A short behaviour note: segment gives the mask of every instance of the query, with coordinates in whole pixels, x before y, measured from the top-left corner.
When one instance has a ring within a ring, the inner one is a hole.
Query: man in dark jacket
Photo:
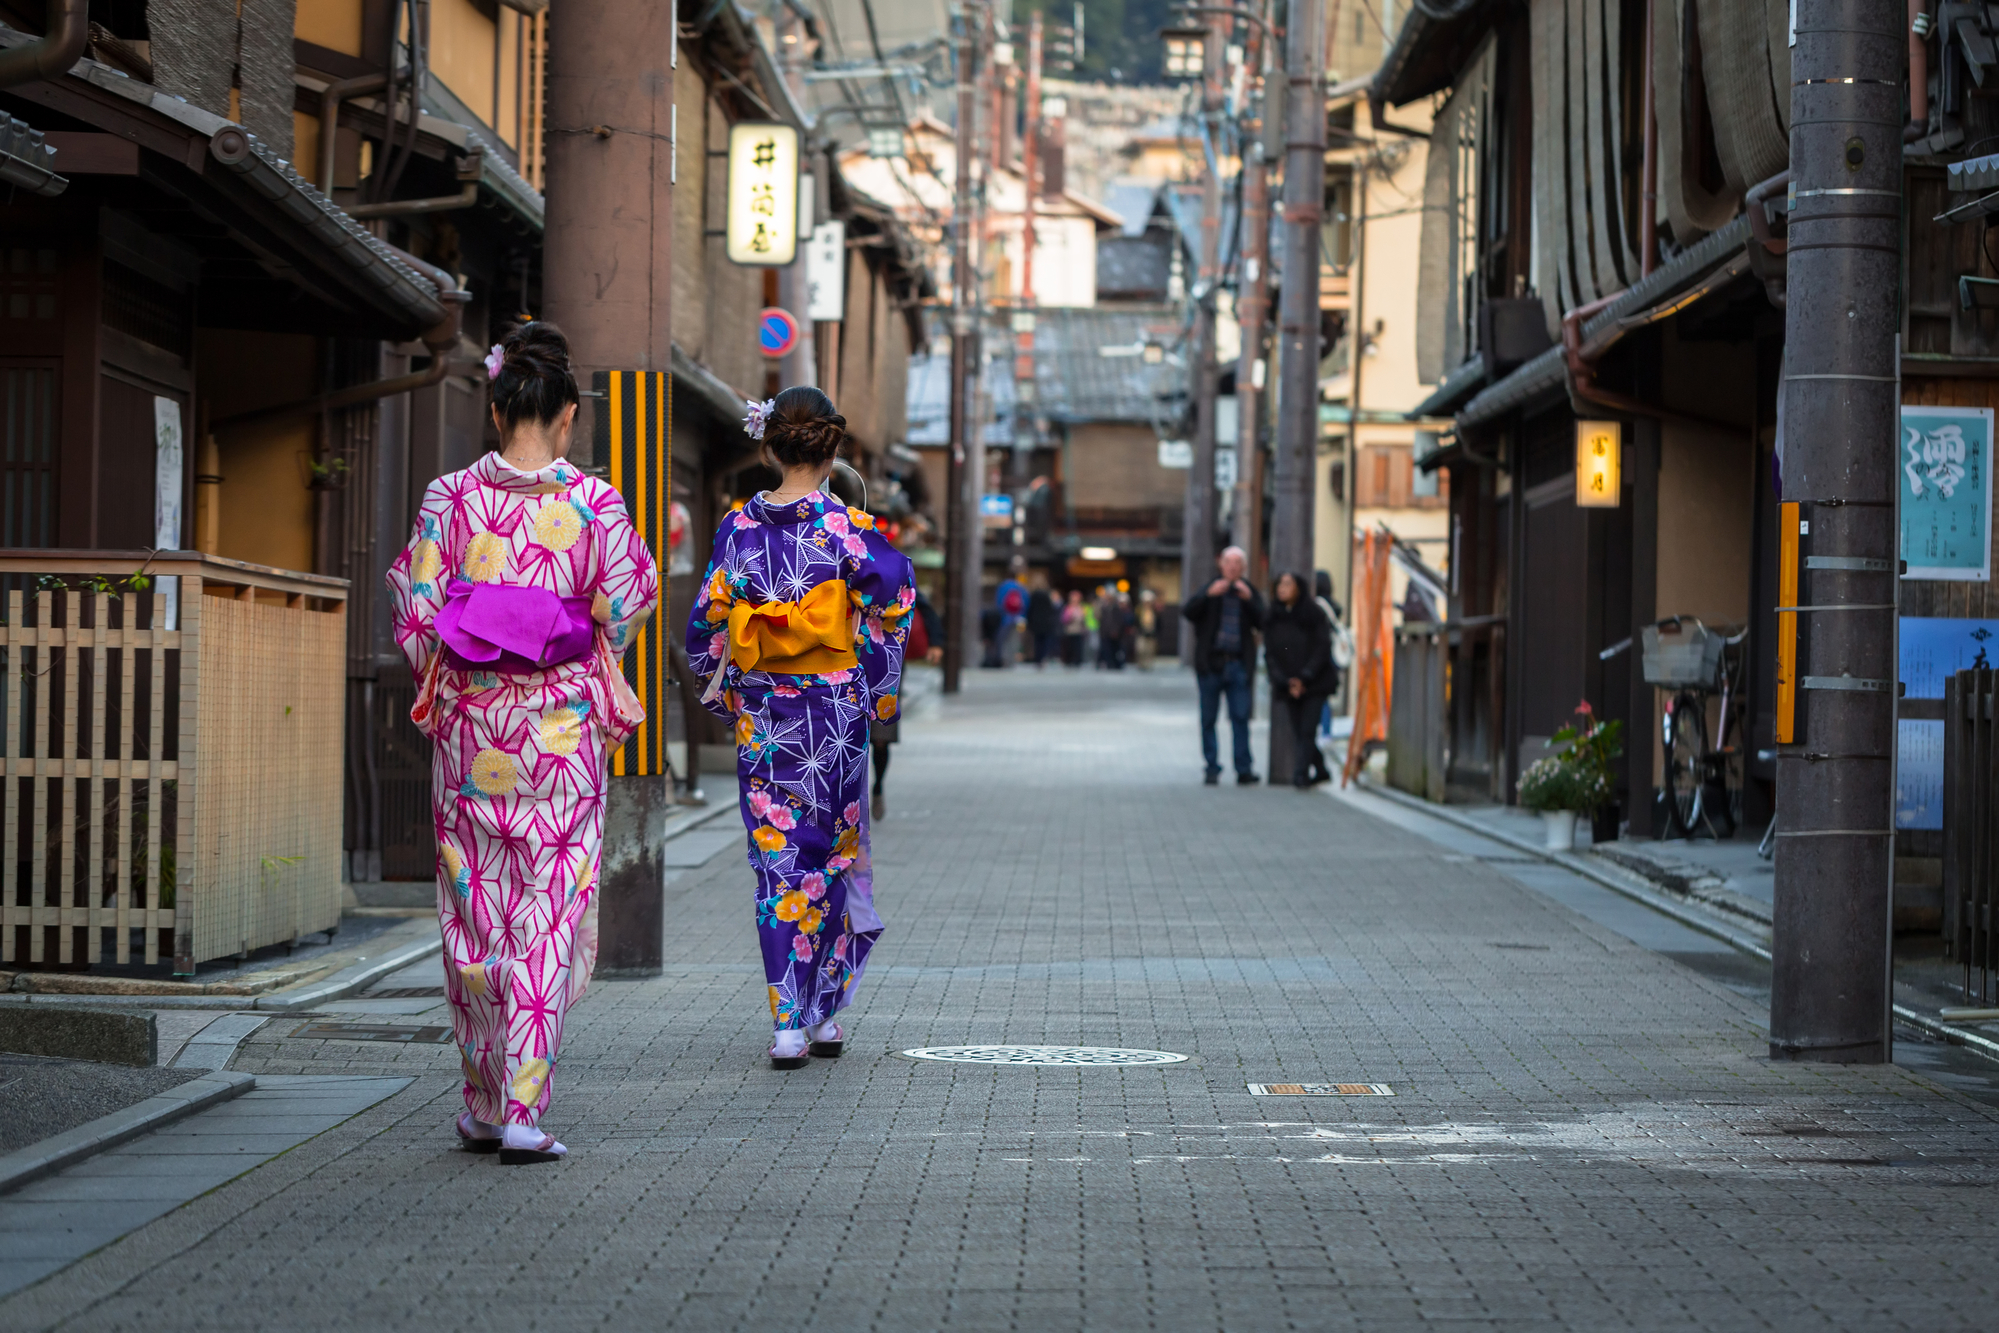
[[[1036,586],[1030,593],[1026,618],[1034,665],[1039,669],[1045,669],[1045,662],[1057,652],[1060,635],[1060,607],[1046,586]]]
[[[1257,651],[1256,633],[1263,623],[1264,607],[1260,597],[1245,579],[1247,558],[1239,547],[1230,546],[1217,559],[1220,576],[1185,602],[1182,614],[1194,627],[1194,665],[1200,697],[1206,784],[1215,786],[1220,775],[1216,726],[1220,702],[1226,695],[1233,742],[1233,759],[1239,785],[1258,783],[1249,741],[1253,677]]]

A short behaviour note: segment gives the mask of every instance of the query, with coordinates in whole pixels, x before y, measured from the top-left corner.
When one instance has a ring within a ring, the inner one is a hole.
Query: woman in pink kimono
[[[578,401],[565,338],[553,325],[532,321],[493,349],[487,363],[502,450],[428,486],[411,541],[390,571],[399,642],[420,682],[413,720],[434,741],[433,796],[446,988],[464,1071],[466,1106],[456,1131],[471,1151],[498,1151],[505,1164],[556,1160],[568,1150],[538,1126],[549,1101],[566,1011],[588,983],[596,955],[596,903],[607,758],[642,717],[616,661],[659,597],[658,572],[615,489],[566,463]]]

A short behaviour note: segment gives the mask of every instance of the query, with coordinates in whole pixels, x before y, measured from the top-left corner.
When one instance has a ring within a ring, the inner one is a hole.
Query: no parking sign
[[[771,307],[761,311],[758,320],[758,339],[759,349],[765,357],[780,358],[790,354],[798,345],[800,338],[800,327],[796,318],[783,308]]]

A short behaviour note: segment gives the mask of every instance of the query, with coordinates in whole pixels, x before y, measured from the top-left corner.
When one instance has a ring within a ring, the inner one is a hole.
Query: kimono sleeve
[[[622,498],[608,486],[590,496],[595,519],[603,525],[601,557],[592,598],[592,616],[604,629],[607,643],[614,654],[622,654],[657,606],[660,593],[660,577],[656,561],[631,522]]]
[[[854,531],[846,540],[843,572],[859,614],[855,646],[874,719],[886,722],[897,718],[905,646],[916,595],[912,562],[874,530],[872,517],[852,508],[848,515]]]
[[[684,641],[689,667],[702,691],[705,706],[718,717],[733,721],[734,716],[723,693],[707,700],[706,690],[715,673],[727,669],[727,622],[736,597],[728,572],[732,534],[736,526],[735,513],[723,518],[711,546],[712,556],[690,613]]]
[[[444,544],[449,525],[453,498],[443,478],[428,485],[409,542],[390,567],[385,581],[393,598],[395,639],[420,681],[440,646],[434,622],[445,601],[444,574],[450,563]]]

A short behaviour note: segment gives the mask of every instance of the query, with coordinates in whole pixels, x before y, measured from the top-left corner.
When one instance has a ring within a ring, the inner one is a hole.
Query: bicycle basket
[[[1712,689],[1716,685],[1725,640],[1723,636],[1708,629],[1698,620],[1690,617],[1664,625],[1646,626],[1642,632],[1642,669],[1646,683],[1659,687]]]

